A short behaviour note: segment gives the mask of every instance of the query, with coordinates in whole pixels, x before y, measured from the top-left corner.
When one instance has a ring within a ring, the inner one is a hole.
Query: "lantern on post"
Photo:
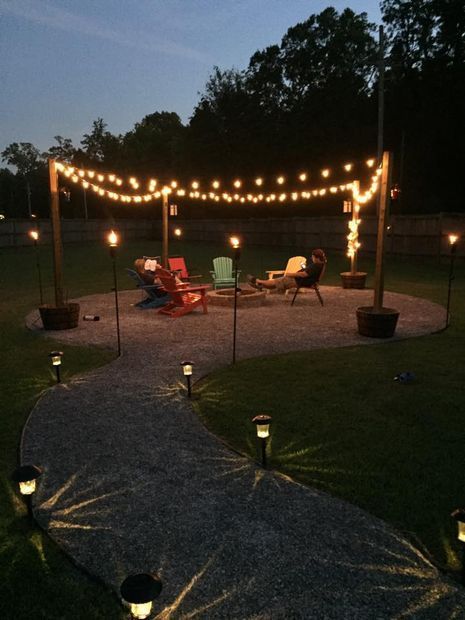
[[[109,245],[110,255],[112,260],[114,288],[116,320],[117,336],[118,356],[122,355],[121,354],[121,345],[120,334],[119,315],[118,288],[116,266],[116,249],[119,243],[119,238],[117,233],[113,230],[107,235],[107,240]]]
[[[181,364],[183,372],[183,374],[186,378],[187,384],[188,397],[191,398],[191,379],[193,372],[193,362],[189,361],[182,361]]]
[[[454,279],[454,266],[457,248],[457,243],[459,239],[458,235],[453,234],[449,234],[448,239],[450,247],[450,261],[448,283],[447,307],[446,312],[446,329],[449,325],[450,321],[450,310],[451,294],[452,282]]]
[[[398,184],[394,184],[391,188],[390,193],[391,201],[395,201],[399,200],[400,195],[401,191],[399,186]]]
[[[36,263],[38,275],[39,289],[40,301],[40,305],[43,305],[43,295],[42,282],[40,260],[38,241],[40,236],[39,231],[37,229],[29,231],[29,235],[33,241],[34,247],[35,247]]]
[[[236,360],[236,339],[237,317],[237,296],[239,291],[238,286],[238,262],[241,254],[240,239],[236,236],[231,236],[229,240],[231,245],[233,249],[233,263],[235,283],[234,290],[234,308],[233,331],[233,356],[232,363],[234,364]]]
[[[151,612],[153,602],[160,594],[162,590],[162,583],[157,575],[142,573],[129,576],[124,580],[120,588],[121,596],[123,600],[130,608],[132,618],[139,620],[143,620],[149,616]]]
[[[63,352],[59,351],[54,351],[49,354],[49,359],[50,357],[52,365],[55,369],[56,375],[56,382],[59,383],[61,382],[60,369],[61,368]]]
[[[12,479],[19,484],[19,489],[20,493],[25,499],[28,516],[32,519],[32,502],[31,498],[36,489],[36,485],[38,478],[43,474],[42,469],[34,465],[24,465],[19,467],[13,472]]]
[[[261,454],[262,464],[263,468],[267,469],[266,447],[267,443],[270,433],[269,431],[272,420],[271,416],[265,414],[261,414],[254,417],[251,421],[256,425],[256,429],[257,437],[261,443]]]

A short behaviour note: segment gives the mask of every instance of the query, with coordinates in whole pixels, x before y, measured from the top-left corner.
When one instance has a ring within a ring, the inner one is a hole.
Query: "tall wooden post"
[[[379,53],[378,76],[378,125],[377,148],[377,152],[378,166],[383,154],[384,142],[384,100],[385,88],[384,84],[385,78],[384,40],[384,30],[382,24],[379,28]],[[381,207],[381,196],[378,196],[377,211],[379,214]]]
[[[56,307],[60,307],[64,305],[63,294],[63,256],[59,202],[58,175],[56,169],[56,163],[54,159],[49,159],[50,200],[50,207],[52,231],[53,243],[54,271],[55,299],[55,303]]]
[[[391,182],[392,173],[393,157],[392,153],[385,151],[383,157],[380,197],[380,207],[378,217],[377,246],[376,259],[374,295],[373,312],[381,312],[383,305],[384,283],[384,256],[386,237],[386,229],[389,216],[389,209]]]
[[[360,187],[360,183],[357,179],[352,182],[352,194],[353,198],[352,203],[352,222],[357,222],[359,218],[360,212],[360,205],[358,200]],[[356,247],[351,258],[351,274],[354,275],[357,273],[357,258],[358,250]],[[358,241],[358,232],[357,234],[356,244]],[[356,230],[359,227],[355,224]]]
[[[168,269],[169,265],[168,264],[168,224],[169,204],[168,193],[167,188],[163,188],[162,191],[162,263],[164,268]]]

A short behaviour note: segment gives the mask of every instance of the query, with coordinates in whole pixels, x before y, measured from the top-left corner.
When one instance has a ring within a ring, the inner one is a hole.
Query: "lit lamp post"
[[[118,356],[122,355],[121,354],[121,347],[120,334],[119,315],[118,292],[117,280],[116,263],[116,249],[118,246],[119,239],[117,234],[112,230],[108,235],[107,239],[109,244],[110,254],[112,260],[113,268],[114,289],[115,299],[116,320],[117,334],[118,352]]]
[[[457,235],[451,234],[448,237],[450,248],[450,263],[448,283],[447,309],[446,312],[446,329],[449,325],[450,321],[450,310],[451,290],[452,282],[454,279],[453,271],[454,273],[454,265],[457,247],[457,243],[459,238]]]
[[[159,596],[162,590],[162,583],[158,576],[149,574],[142,573],[129,576],[124,580],[120,588],[121,595],[124,602],[129,605],[131,613],[131,617],[138,620],[142,620],[148,617],[151,613],[153,601]]]
[[[56,375],[56,379],[57,383],[60,383],[61,381],[60,373],[60,369],[62,361],[63,352],[59,351],[54,351],[49,354],[49,355],[52,365],[55,369]]]
[[[234,364],[236,360],[236,337],[237,315],[237,306],[238,284],[238,263],[240,256],[241,251],[240,244],[240,238],[233,236],[230,239],[230,243],[233,249],[233,261],[235,278],[234,297],[234,309],[233,332],[233,358],[232,363]]]
[[[271,416],[265,414],[261,414],[254,417],[252,421],[256,426],[257,437],[260,439],[261,445],[261,450],[262,464],[263,468],[267,469],[267,465],[266,450],[267,440],[270,434],[269,432],[269,428],[272,420]]]
[[[462,584],[465,584],[465,509],[460,508],[451,513],[451,517],[455,519],[457,523],[458,530],[457,535],[458,535],[458,539],[462,544],[462,567],[461,574]]]
[[[39,285],[40,301],[40,305],[43,305],[43,297],[42,282],[40,262],[39,249],[38,244],[39,234],[38,230],[29,230],[29,235],[33,241],[35,249],[36,257],[36,263],[38,274]]]
[[[191,398],[191,379],[193,372],[193,362],[187,361],[183,361],[181,364],[183,371],[185,378],[186,376],[188,397]]]
[[[13,472],[12,479],[19,484],[19,489],[21,494],[24,498],[26,503],[28,516],[32,519],[32,495],[36,489],[36,481],[42,475],[42,470],[38,467],[34,465],[24,465],[19,467]]]

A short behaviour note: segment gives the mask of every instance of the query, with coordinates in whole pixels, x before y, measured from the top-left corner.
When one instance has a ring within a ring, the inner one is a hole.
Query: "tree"
[[[109,131],[106,130],[107,125],[101,117],[92,122],[92,131],[88,134],[84,134],[81,144],[83,148],[84,155],[89,162],[96,163],[100,163],[104,161],[107,163],[111,163],[118,159],[121,143],[121,137],[112,135]]]
[[[30,143],[25,142],[19,143],[12,143],[1,153],[3,161],[12,166],[16,167],[18,174],[25,179],[26,186],[28,210],[29,218],[32,214],[31,197],[30,178],[32,173],[37,171],[43,162],[42,157],[38,149]]]
[[[43,153],[43,157],[47,159],[51,158],[66,162],[70,164],[77,150],[74,147],[70,138],[64,138],[58,135],[53,138],[58,144],[53,146],[49,148],[49,150]]]
[[[180,168],[183,162],[183,141],[185,129],[178,115],[172,112],[161,111],[146,115],[140,122],[135,125],[133,130],[124,135],[121,147],[125,161],[130,163],[133,168],[138,170],[143,174],[154,176],[170,175]]]

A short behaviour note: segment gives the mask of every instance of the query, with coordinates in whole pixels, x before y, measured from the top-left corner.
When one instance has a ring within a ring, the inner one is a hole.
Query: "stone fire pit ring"
[[[252,307],[257,307],[263,305],[266,297],[266,292],[254,289],[237,287],[241,289],[237,296],[237,306],[241,308]],[[234,307],[234,288],[207,291],[208,303],[215,306],[225,306]]]

